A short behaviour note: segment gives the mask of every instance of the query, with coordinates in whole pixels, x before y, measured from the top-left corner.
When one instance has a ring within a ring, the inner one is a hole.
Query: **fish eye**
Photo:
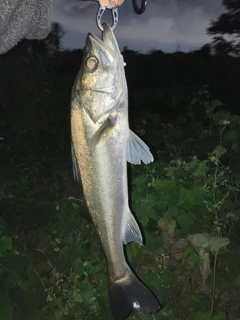
[[[93,70],[97,65],[98,64],[98,60],[94,57],[89,57],[86,61],[86,65],[88,69]]]

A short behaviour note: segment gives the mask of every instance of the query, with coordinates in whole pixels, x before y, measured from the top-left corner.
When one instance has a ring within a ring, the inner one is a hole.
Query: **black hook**
[[[140,15],[141,14],[145,11],[147,4],[147,0],[141,0],[141,5],[139,8],[138,4],[138,0],[132,0],[133,6],[135,12]]]

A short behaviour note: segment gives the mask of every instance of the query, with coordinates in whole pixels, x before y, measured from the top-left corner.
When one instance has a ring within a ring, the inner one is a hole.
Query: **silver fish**
[[[153,294],[149,291],[135,275],[126,262],[122,245],[133,241],[142,245],[142,236],[138,225],[129,208],[127,178],[127,161],[133,164],[141,164],[141,161],[146,164],[153,161],[153,157],[145,143],[129,129],[128,116],[128,95],[124,69],[124,62],[115,37],[109,25],[103,23],[103,41],[91,33],[87,36],[82,64],[73,87],[71,102],[71,119],[72,151],[74,171],[74,175],[77,180],[81,179],[85,200],[92,220],[98,232],[105,255],[108,271],[108,278],[109,296],[112,313],[115,319],[126,319],[133,310],[148,314],[158,312],[160,308],[160,304]]]

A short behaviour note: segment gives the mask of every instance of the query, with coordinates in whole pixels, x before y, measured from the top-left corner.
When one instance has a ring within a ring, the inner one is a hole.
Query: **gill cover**
[[[118,101],[123,97],[126,92],[125,74],[122,67],[123,59],[114,35],[110,27],[104,23],[103,40],[90,33],[87,36],[84,54],[84,57],[80,71],[79,83],[75,86],[78,88],[79,96],[79,104],[85,109],[91,120],[95,123],[104,121],[118,106]]]

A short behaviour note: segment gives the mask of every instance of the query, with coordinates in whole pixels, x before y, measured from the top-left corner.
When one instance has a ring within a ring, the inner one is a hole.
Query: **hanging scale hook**
[[[111,27],[111,28],[113,31],[116,27],[118,23],[118,9],[117,4],[118,6],[117,0],[116,1],[108,0],[99,0],[99,9],[97,13],[97,20],[96,20],[98,28],[102,31],[103,31],[102,22],[101,24],[101,19],[106,9],[110,9],[111,10],[113,23]]]
[[[111,27],[113,31],[116,27],[118,23],[118,6],[122,5],[122,3],[126,0],[93,0],[99,2],[99,9],[97,13],[97,18],[96,20],[98,28],[102,31],[103,31],[103,29],[101,21],[103,15],[106,9],[110,9],[111,10],[113,23]],[[147,5],[147,0],[140,0],[141,2],[140,7],[138,3],[139,0],[132,0],[133,7],[134,11],[138,14],[142,14],[145,10]]]

